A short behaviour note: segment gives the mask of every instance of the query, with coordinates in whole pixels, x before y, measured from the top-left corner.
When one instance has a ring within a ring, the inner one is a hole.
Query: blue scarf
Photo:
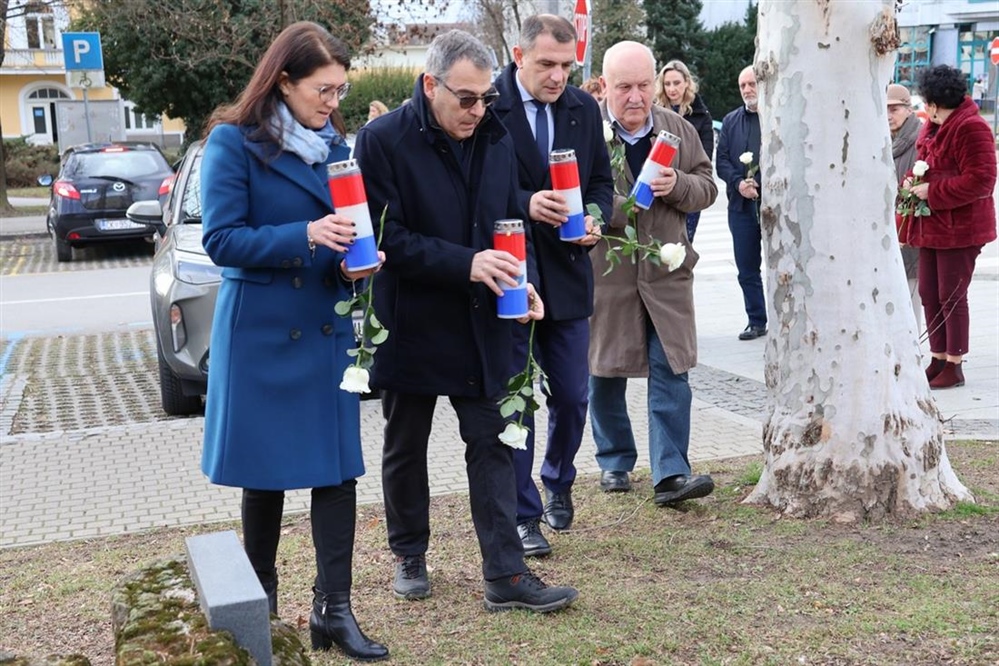
[[[277,106],[277,114],[270,119],[271,127],[280,139],[282,150],[293,153],[302,159],[306,164],[311,165],[325,162],[328,156],[331,144],[339,144],[342,140],[333,127],[330,119],[320,130],[314,130],[307,128],[295,120],[285,103],[279,102]]]

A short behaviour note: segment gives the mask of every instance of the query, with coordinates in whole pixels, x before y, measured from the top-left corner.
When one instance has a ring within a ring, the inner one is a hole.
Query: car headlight
[[[194,253],[178,252],[174,263],[174,273],[178,281],[198,285],[220,282],[222,269],[211,262],[207,256]]]

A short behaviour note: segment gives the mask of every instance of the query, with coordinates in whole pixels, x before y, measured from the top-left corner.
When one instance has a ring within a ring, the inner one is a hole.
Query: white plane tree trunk
[[[955,475],[946,456],[941,419],[921,367],[919,341],[894,226],[895,175],[886,115],[886,85],[890,82],[898,41],[892,0],[760,0],[758,43],[755,65],[760,90],[762,202],[761,217],[771,306],[765,370],[771,410],[764,432],[765,470],[748,502],[768,503],[789,516],[831,516],[847,521],[945,509],[958,500],[974,500]]]

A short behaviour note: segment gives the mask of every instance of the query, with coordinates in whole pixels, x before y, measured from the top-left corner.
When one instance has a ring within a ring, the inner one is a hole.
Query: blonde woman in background
[[[369,107],[368,122],[369,122],[378,117],[389,112],[387,105],[379,100],[374,100],[370,102]]]
[[[660,71],[657,77],[655,102],[664,107],[677,113],[696,129],[704,150],[709,160],[713,160],[714,138],[711,115],[698,93],[698,84],[685,64],[678,60],[670,60]],[[701,212],[694,212],[687,215],[687,228],[688,238],[692,243]]]

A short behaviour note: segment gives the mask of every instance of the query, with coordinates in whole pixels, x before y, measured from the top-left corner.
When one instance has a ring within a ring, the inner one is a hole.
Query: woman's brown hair
[[[252,140],[279,144],[280,140],[270,125],[269,119],[276,113],[277,103],[282,99],[278,83],[282,73],[286,73],[290,82],[294,83],[309,76],[319,68],[331,64],[338,64],[349,70],[350,66],[350,56],[346,45],[320,25],[310,22],[302,21],[290,25],[279,34],[265,52],[246,87],[234,103],[220,106],[212,113],[205,130],[205,138],[215,126],[222,123],[228,123],[240,126],[252,126],[256,128],[250,136]]]

